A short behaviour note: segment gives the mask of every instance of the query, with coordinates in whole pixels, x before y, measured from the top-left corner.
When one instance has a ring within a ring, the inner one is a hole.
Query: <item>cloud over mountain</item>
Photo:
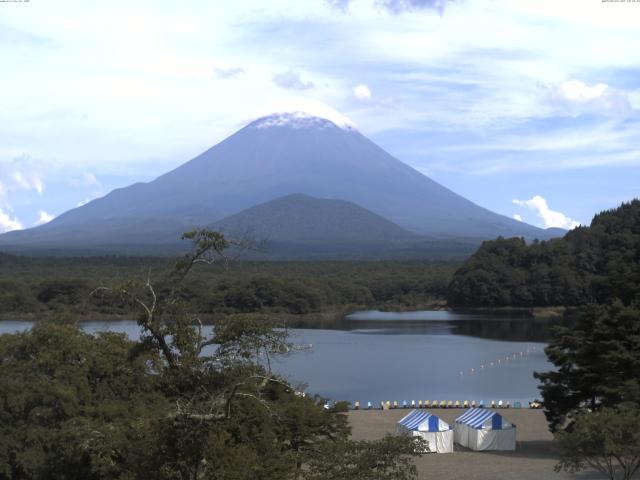
[[[22,229],[23,227],[22,223],[16,218],[11,216],[11,214],[7,212],[0,208],[0,233],[3,233]]]
[[[55,217],[54,215],[50,214],[43,210],[38,211],[38,219],[34,224],[34,226],[38,226],[43,225],[53,220]]]
[[[539,218],[543,220],[544,228],[553,228],[572,229],[579,226],[581,224],[560,212],[550,209],[547,202],[543,197],[537,195],[528,200],[522,200],[514,199],[513,203],[519,206],[525,207],[535,212]],[[515,213],[514,218],[517,220],[521,221],[521,216]]]
[[[577,79],[572,79],[553,85],[548,85],[544,87],[545,98],[550,104],[559,107],[562,112],[570,115],[589,114],[600,114],[610,116],[626,116],[632,113],[632,107],[627,93],[613,88],[604,83],[590,85]]]
[[[370,100],[372,96],[371,90],[369,88],[366,84],[360,84],[353,88],[353,90],[354,96],[359,100],[363,101]]]
[[[294,71],[286,71],[274,75],[273,78],[274,83],[278,86],[285,89],[300,90],[307,90],[312,88],[315,86],[313,82],[309,81],[304,81],[301,77],[299,73]]]
[[[428,170],[433,178],[510,217],[510,201],[526,190],[551,195],[541,186],[549,172],[562,176],[563,193],[554,192],[554,205],[584,222],[595,212],[637,194],[640,135],[640,71],[636,49],[640,9],[629,5],[575,0],[504,1],[369,0],[209,2],[198,0],[189,5],[178,2],[146,2],[136,6],[98,2],[40,2],[25,15],[5,16],[0,23],[0,48],[11,73],[2,77],[0,120],[0,166],[24,151],[43,161],[45,192],[19,190],[11,195],[12,215],[31,225],[40,209],[61,212],[92,196],[90,192],[69,189],[69,176],[94,171],[107,191],[137,181],[149,181],[205,146],[220,140],[264,102],[309,92],[339,108],[359,123],[361,130],[415,168]],[[353,94],[353,86],[364,82],[374,92],[371,101],[360,101]],[[581,196],[599,179],[600,193],[585,203]],[[272,76],[292,69],[295,75],[277,85]],[[0,182],[6,183],[12,177],[0,173]]]

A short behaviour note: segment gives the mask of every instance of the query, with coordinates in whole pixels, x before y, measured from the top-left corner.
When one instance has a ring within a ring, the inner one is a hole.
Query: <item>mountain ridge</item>
[[[327,241],[354,241],[368,243],[380,243],[401,240],[415,240],[419,237],[384,218],[365,209],[351,202],[333,199],[320,199],[296,192],[249,208],[209,225],[212,228],[232,235],[236,232],[244,232],[251,228],[256,237],[268,240],[318,242]]]

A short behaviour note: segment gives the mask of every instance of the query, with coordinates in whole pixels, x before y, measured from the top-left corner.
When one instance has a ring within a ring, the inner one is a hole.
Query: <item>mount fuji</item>
[[[460,196],[397,159],[368,139],[343,117],[321,117],[302,112],[280,112],[259,118],[195,158],[148,183],[137,183],[114,191],[83,206],[70,210],[45,225],[0,235],[0,248],[7,250],[49,249],[118,250],[151,250],[175,245],[180,232],[198,226],[225,224],[224,219],[234,215],[233,223],[238,227],[238,218],[247,220],[245,227],[251,229],[257,215],[239,215],[245,210],[284,197],[299,194],[319,200],[336,201],[331,206],[337,218],[346,219],[340,212],[347,208],[354,227],[348,238],[354,244],[375,234],[383,244],[385,232],[404,233],[396,236],[414,240],[418,236],[431,240],[444,241],[464,239],[475,243],[500,236],[516,236],[544,239],[559,235],[557,230],[547,231],[492,212]],[[273,233],[279,224],[266,228],[273,216],[278,217],[278,205],[290,204],[292,200],[273,204],[263,211],[260,226]],[[306,237],[297,230],[309,229],[303,223],[289,225],[275,236]],[[299,218],[312,218],[319,203],[306,201],[296,213]],[[336,230],[325,217],[327,232]],[[374,217],[378,223],[373,230],[369,228]],[[386,221],[386,229],[380,227]]]

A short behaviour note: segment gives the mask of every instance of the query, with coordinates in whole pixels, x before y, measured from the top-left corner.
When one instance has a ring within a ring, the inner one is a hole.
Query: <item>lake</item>
[[[545,371],[551,368],[543,351],[551,322],[546,320],[535,320],[524,313],[492,312],[460,312],[433,311],[398,313],[369,311],[354,313],[326,328],[290,328],[291,340],[295,343],[313,348],[293,352],[277,359],[273,364],[275,369],[295,384],[306,381],[308,394],[318,393],[333,400],[359,401],[364,405],[368,401],[378,405],[380,401],[443,400],[482,400],[486,404],[493,400],[526,402],[538,397],[537,382],[532,375],[534,371]],[[132,338],[138,338],[141,329],[132,321],[105,322],[91,321],[81,323],[84,330],[91,333],[107,330],[127,333]],[[0,333],[12,333],[30,328],[32,322],[4,321],[0,323]]]

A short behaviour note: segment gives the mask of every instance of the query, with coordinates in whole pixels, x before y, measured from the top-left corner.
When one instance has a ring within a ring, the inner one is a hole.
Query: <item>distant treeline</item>
[[[421,262],[284,262],[280,263],[234,262],[227,271],[220,266],[197,268],[181,290],[181,296],[189,310],[203,314],[260,312],[271,313],[304,314],[370,307],[401,309],[432,305],[443,300],[457,264]],[[100,286],[114,287],[131,280],[145,281],[148,276],[154,283],[160,295],[163,291],[163,277],[176,260],[150,257],[24,257],[0,254],[0,313],[2,318],[34,318],[63,313],[82,318],[98,318],[116,315],[126,316],[130,313],[124,303],[120,305],[99,292],[91,295]]]
[[[447,295],[449,304],[455,306],[517,306],[522,307],[545,306],[578,306],[593,302],[605,302],[612,298],[618,298],[628,305],[635,299],[640,302],[640,200],[634,200],[615,209],[603,212],[595,216],[590,226],[577,228],[567,233],[563,238],[528,244],[521,238],[506,239],[502,238],[484,243],[474,255],[466,261],[454,275]]]

